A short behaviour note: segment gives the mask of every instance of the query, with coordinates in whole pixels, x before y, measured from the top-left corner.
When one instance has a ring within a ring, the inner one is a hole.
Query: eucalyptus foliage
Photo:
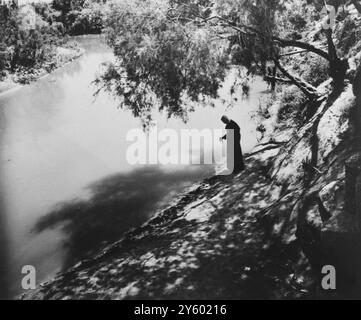
[[[290,0],[188,0],[184,1],[170,0],[126,0],[112,2],[105,23],[106,34],[109,45],[113,48],[116,59],[96,81],[100,88],[111,92],[119,99],[121,107],[130,109],[135,116],[142,118],[145,124],[150,122],[153,109],[165,110],[169,117],[174,116],[186,119],[189,104],[184,101],[201,102],[207,97],[215,98],[229,69],[236,65],[247,69],[249,74],[266,74],[270,63],[278,66],[280,71],[307,94],[309,91],[282,67],[280,61],[280,52],[287,47],[294,47],[311,52],[330,62],[339,62],[332,43],[332,31],[327,34],[331,50],[327,52],[303,40],[300,31],[305,28],[315,13],[316,7]],[[318,95],[314,88],[309,92],[310,98]],[[337,67],[339,63],[332,63]]]

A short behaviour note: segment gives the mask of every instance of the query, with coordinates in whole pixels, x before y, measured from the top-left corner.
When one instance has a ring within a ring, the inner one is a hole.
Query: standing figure
[[[227,134],[221,138],[222,141],[227,139],[227,165],[228,169],[232,171],[233,174],[236,174],[244,170],[245,168],[241,146],[241,137],[240,128],[236,122],[232,120],[230,120],[227,116],[223,116],[221,120],[226,126]]]

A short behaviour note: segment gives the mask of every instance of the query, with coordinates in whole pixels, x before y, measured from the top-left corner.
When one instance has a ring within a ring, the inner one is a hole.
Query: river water
[[[118,109],[116,101],[104,92],[95,99],[93,95],[95,89],[92,83],[102,63],[113,59],[112,54],[100,38],[92,36],[78,39],[86,52],[82,57],[33,84],[0,96],[0,253],[2,276],[7,281],[11,297],[21,292],[22,266],[33,265],[37,272],[37,283],[46,280],[66,266],[71,265],[95,248],[118,239],[124,232],[148,219],[156,209],[164,206],[175,195],[196,182],[214,174],[213,166],[154,166],[132,167],[127,163],[125,155],[129,144],[125,138],[128,130],[141,127],[140,121],[133,118],[130,112]],[[266,90],[266,85],[257,78],[252,84],[249,98],[239,101],[236,107],[229,109],[221,98],[214,108],[201,108],[190,115],[189,122],[185,123],[177,119],[168,121],[163,114],[157,115],[158,128],[191,129],[219,129],[224,127],[219,119],[225,112],[242,126],[243,148],[246,153],[257,143],[256,125],[250,116],[258,106],[260,97]]]

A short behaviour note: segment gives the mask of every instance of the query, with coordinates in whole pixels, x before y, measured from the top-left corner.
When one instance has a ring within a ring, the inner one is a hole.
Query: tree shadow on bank
[[[63,268],[66,268],[87,257],[105,245],[119,240],[123,234],[132,228],[140,225],[149,219],[155,212],[168,204],[174,196],[193,184],[213,174],[215,169],[211,166],[194,166],[170,171],[156,166],[150,166],[125,173],[114,175],[98,181],[87,187],[91,195],[86,199],[75,199],[71,201],[58,204],[54,209],[39,220],[34,227],[35,233],[40,233],[46,230],[61,227],[66,237],[64,245],[67,250]]]

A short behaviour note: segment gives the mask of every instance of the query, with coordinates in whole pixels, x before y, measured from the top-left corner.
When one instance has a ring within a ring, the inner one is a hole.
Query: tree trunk
[[[332,61],[338,59],[337,51],[336,50],[332,37],[332,30],[331,28],[327,28],[329,29],[325,30],[327,40],[328,48],[328,54],[330,61]]]
[[[332,77],[336,85],[342,84],[345,78],[346,74],[347,71],[349,67],[347,59],[343,60],[339,59],[336,48],[333,41],[332,34],[332,29],[330,28],[326,30],[325,30],[328,46],[328,53],[330,64],[329,66],[330,70],[329,72],[331,77]]]
[[[281,66],[280,62],[277,60],[275,60],[275,64],[280,71],[290,80],[290,82],[297,86],[310,100],[314,100],[320,97],[320,95],[316,88],[310,84],[299,78],[290,74],[285,68]]]
[[[345,77],[347,71],[349,67],[347,60],[343,60],[339,59],[337,53],[332,37],[332,29],[326,30],[326,34],[328,45],[328,53],[310,44],[300,41],[294,40],[284,39],[277,37],[273,37],[273,41],[277,43],[282,47],[294,47],[298,48],[303,49],[316,54],[329,61],[330,65],[330,75],[334,80],[336,84],[342,83]]]
[[[301,41],[285,39],[282,39],[278,37],[273,37],[273,40],[277,43],[282,47],[293,47],[303,49],[316,54],[320,56],[329,61],[329,57],[328,53],[320,49],[319,49],[312,45]]]

